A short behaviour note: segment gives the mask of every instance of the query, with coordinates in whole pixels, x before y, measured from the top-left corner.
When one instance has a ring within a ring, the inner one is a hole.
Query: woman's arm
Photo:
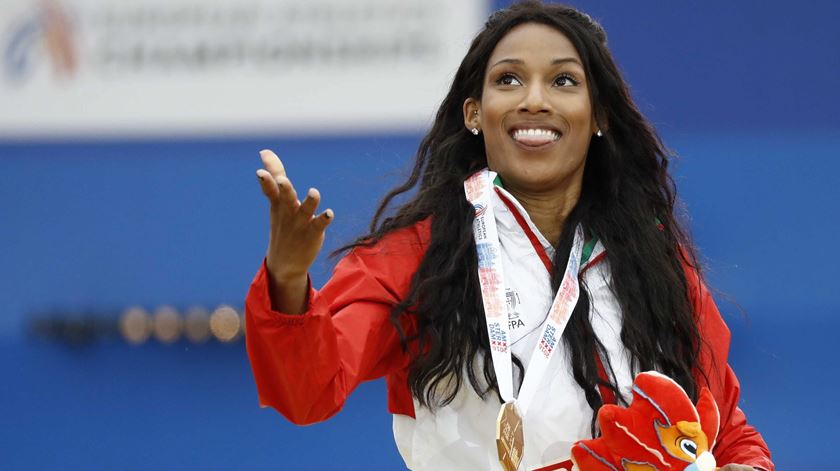
[[[246,299],[246,343],[262,406],[274,407],[294,423],[303,424],[324,420],[338,411],[351,391],[362,381],[382,376],[408,364],[396,330],[390,319],[391,309],[404,297],[423,252],[417,230],[423,223],[387,235],[373,247],[356,249],[339,263],[332,278],[320,293],[310,287],[308,272],[323,244],[325,230],[334,217],[331,210],[314,215],[321,198],[317,190],[310,188],[304,201],[300,202],[282,163],[275,153],[264,149],[260,154],[264,168],[257,170],[260,187],[269,203],[270,233],[265,260],[253,282]],[[388,398],[391,403],[399,403],[398,410],[408,410],[403,395]]]
[[[260,155],[264,168],[257,170],[256,174],[262,191],[270,205],[269,211],[270,231],[264,266],[268,276],[268,291],[274,308],[290,314],[301,314],[305,309],[308,284],[308,271],[320,251],[324,241],[326,229],[333,219],[333,211],[328,209],[316,217],[315,212],[320,202],[320,194],[317,189],[311,188],[302,202],[298,200],[298,196],[282,162],[276,154],[269,150],[262,150]]]
[[[273,407],[295,424],[307,424],[325,420],[341,409],[347,397],[361,382],[377,378],[408,366],[409,356],[402,350],[397,331],[390,320],[391,309],[407,294],[413,276],[423,256],[421,233],[425,223],[391,233],[373,247],[355,249],[336,265],[333,276],[319,292],[309,287],[304,314],[285,314],[272,310],[266,266],[261,267],[252,284],[246,299],[246,344],[259,395],[260,405]],[[402,327],[409,335],[414,329],[408,316],[404,316]]]
[[[730,333],[722,318],[710,294],[693,269],[687,268],[686,272],[692,300],[698,319],[702,344],[701,348],[700,363],[702,373],[698,372],[696,376],[699,385],[707,385],[713,393],[720,412],[720,431],[713,452],[719,465],[736,464],[748,465],[761,470],[772,471],[774,467],[769,449],[761,436],[746,420],[745,414],[738,406],[740,391],[739,381],[728,363],[728,354],[730,342]]]

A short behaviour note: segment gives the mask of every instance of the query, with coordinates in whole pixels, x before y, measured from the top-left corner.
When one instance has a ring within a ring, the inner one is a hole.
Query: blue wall
[[[401,461],[393,444],[382,382],[363,385],[337,417],[326,423],[304,428],[293,427],[271,410],[259,410],[243,344],[193,346],[186,343],[132,347],[113,340],[75,349],[26,336],[26,322],[42,310],[111,313],[130,305],[240,304],[266,246],[267,209],[255,179],[259,148],[277,148],[298,188],[317,186],[337,215],[327,239],[328,250],[362,232],[377,200],[405,169],[420,139],[420,135],[296,137],[280,136],[234,139],[0,143],[0,372],[0,469],[237,468],[324,469],[341,457],[339,469],[398,469]],[[707,275],[734,335],[730,360],[744,385],[742,406],[767,439],[781,469],[829,469],[834,460],[814,435],[826,436],[824,424],[840,420],[838,410],[813,392],[837,390],[840,381],[827,373],[839,307],[840,260],[830,243],[836,233],[840,142],[840,53],[840,35],[832,20],[840,16],[840,6],[830,2],[808,2],[808,9],[796,10],[786,2],[599,2],[576,2],[605,25],[614,52],[640,106],[680,157],[675,172],[681,196],[689,209],[694,237],[708,263]],[[332,262],[322,259],[313,270],[317,284],[325,280]]]

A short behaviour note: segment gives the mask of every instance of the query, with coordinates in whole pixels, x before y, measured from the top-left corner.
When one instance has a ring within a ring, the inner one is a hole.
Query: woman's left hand
[[[720,471],[755,471],[755,468],[746,465],[734,464],[729,464],[717,469]]]

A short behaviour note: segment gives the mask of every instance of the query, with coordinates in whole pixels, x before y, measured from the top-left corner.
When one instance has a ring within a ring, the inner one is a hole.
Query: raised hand
[[[273,309],[290,314],[304,313],[307,293],[307,272],[323,246],[325,230],[334,218],[333,211],[329,209],[316,216],[315,212],[320,201],[319,191],[313,188],[309,190],[303,202],[300,201],[282,163],[275,153],[269,150],[262,150],[260,154],[264,168],[256,171],[262,190],[270,204],[270,234],[266,257],[266,265],[270,280],[270,292]]]

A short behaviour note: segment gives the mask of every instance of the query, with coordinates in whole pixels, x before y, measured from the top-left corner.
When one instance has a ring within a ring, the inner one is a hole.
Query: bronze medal
[[[496,441],[499,459],[505,471],[516,471],[518,468],[524,456],[524,442],[523,423],[522,418],[519,413],[513,402],[507,402],[502,406],[497,420],[496,435]]]

